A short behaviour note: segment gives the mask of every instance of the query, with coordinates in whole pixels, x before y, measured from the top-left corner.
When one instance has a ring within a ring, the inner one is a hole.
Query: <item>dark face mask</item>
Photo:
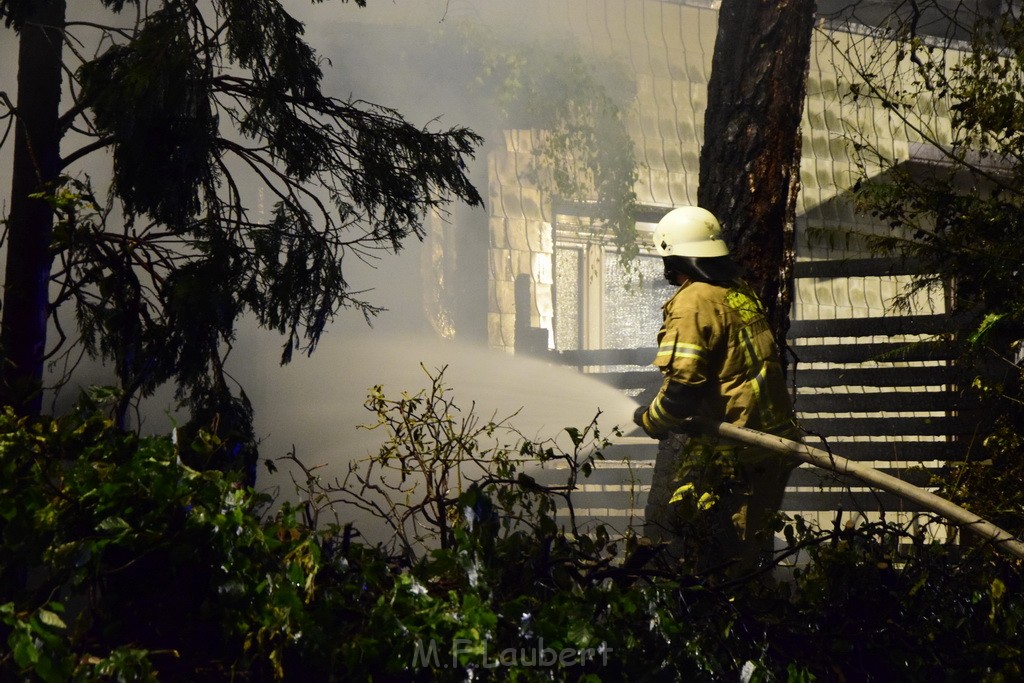
[[[683,272],[672,267],[666,262],[664,269],[664,275],[665,279],[669,284],[676,285],[680,282],[678,278],[685,275]]]
[[[681,275],[691,280],[720,284],[726,284],[741,277],[741,271],[729,256],[699,258],[695,257],[669,256],[663,257],[665,278],[670,282],[675,283],[677,278]]]

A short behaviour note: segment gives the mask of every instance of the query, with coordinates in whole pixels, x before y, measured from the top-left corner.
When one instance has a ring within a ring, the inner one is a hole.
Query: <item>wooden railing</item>
[[[962,398],[951,333],[955,325],[948,314],[927,315],[892,315],[870,318],[793,321],[787,341],[790,356],[789,369],[799,421],[808,433],[805,443],[850,459],[865,462],[885,473],[921,487],[948,463],[968,458],[977,422],[974,406]],[[888,493],[872,491],[848,477],[802,467],[794,472],[783,507],[788,511],[864,510],[869,511],[914,511],[914,506]],[[641,404],[651,401],[663,378],[651,365],[656,348],[572,350],[550,352],[553,361],[574,367],[634,396]],[[642,509],[657,448],[655,442],[632,439],[618,447],[617,455],[633,465],[627,472],[623,464],[599,469],[576,500],[578,505],[611,510]],[[796,263],[796,278],[901,275],[915,272],[916,264],[879,259],[832,262]]]
[[[791,380],[795,390],[795,408],[802,427],[809,433],[804,442],[828,450],[851,460],[865,462],[887,474],[916,485],[925,485],[949,462],[965,459],[972,444],[973,407],[961,394],[962,379],[954,361],[957,354],[952,342],[957,320],[947,313],[792,321],[788,337]],[[888,494],[869,490],[853,479],[803,468],[794,473],[784,505],[788,510],[827,510],[842,507],[848,510],[915,510],[914,505]],[[797,262],[795,278],[871,277],[915,274],[920,269],[917,264],[885,259],[864,259],[833,262]]]

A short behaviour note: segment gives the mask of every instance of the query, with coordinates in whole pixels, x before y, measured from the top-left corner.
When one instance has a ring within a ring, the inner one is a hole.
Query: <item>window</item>
[[[585,242],[576,234],[557,226],[553,259],[554,277],[554,339],[557,350],[633,348],[653,346],[661,323],[660,306],[671,294],[672,288],[664,281],[662,259],[654,253],[643,253],[637,260],[638,272],[628,273],[618,264],[618,251],[598,244]]]

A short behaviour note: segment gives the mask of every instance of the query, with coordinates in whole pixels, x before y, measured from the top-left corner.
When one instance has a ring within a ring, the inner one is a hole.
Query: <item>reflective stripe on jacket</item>
[[[739,281],[727,287],[703,282],[687,282],[663,306],[663,325],[658,335],[658,349],[654,363],[664,374],[663,386],[647,411],[646,419],[655,432],[671,432],[687,417],[697,415],[783,436],[792,433],[795,426],[790,400],[786,388],[777,346],[764,314],[764,309],[746,283]]]

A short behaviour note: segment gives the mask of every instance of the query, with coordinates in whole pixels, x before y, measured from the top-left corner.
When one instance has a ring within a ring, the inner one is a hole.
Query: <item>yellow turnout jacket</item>
[[[678,427],[686,417],[701,416],[782,436],[791,436],[796,430],[790,399],[786,389],[778,348],[766,319],[764,308],[745,282],[737,281],[728,286],[692,281],[683,285],[663,306],[663,325],[658,335],[658,349],[654,364],[665,374],[662,387],[643,417],[645,429],[653,435],[663,436]]]

